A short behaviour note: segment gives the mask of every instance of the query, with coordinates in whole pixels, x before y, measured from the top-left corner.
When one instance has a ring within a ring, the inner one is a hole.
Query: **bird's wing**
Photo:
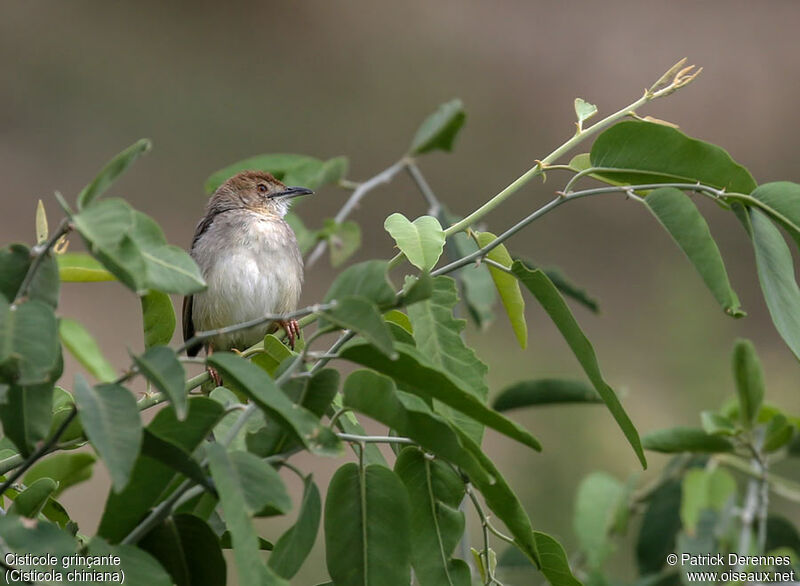
[[[191,339],[195,334],[195,328],[192,317],[193,305],[193,295],[184,296],[182,316],[183,330],[183,338],[185,342]],[[187,356],[197,356],[202,345],[199,343],[187,348]]]

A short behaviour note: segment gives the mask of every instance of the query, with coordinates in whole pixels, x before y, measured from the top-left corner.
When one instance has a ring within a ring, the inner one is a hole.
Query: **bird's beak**
[[[283,191],[269,195],[270,199],[280,198],[284,198],[288,199],[304,195],[309,195],[314,193],[312,190],[304,187],[286,187]]]

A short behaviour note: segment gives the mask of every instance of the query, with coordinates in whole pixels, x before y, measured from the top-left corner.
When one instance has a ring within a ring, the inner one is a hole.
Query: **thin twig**
[[[560,195],[535,211],[507,230],[487,245],[462,258],[431,272],[432,277],[449,273],[469,264],[478,259],[484,258],[486,254],[534,221],[566,202],[590,196],[615,193],[629,194],[634,191],[655,189],[661,187],[674,187],[678,189],[708,193],[715,195],[729,195],[722,191],[705,185],[689,183],[673,183],[669,184],[648,184],[613,186],[582,190]]]
[[[255,319],[215,329],[197,332],[194,336],[181,345],[176,350],[176,354],[183,352],[188,348],[196,345],[206,339],[220,335],[232,333],[261,325],[268,322],[279,321],[285,321],[331,309],[336,306],[336,300],[326,304],[317,304],[299,309],[292,312],[280,314],[267,314]]]
[[[48,453],[58,442],[58,441],[77,415],[77,408],[73,405],[70,411],[51,437],[28,456],[25,460],[6,480],[0,487],[0,497],[39,459]]]
[[[429,206],[428,215],[437,216],[442,209],[442,205],[414,161],[409,161],[409,162],[406,168],[411,177],[428,204]]]
[[[334,218],[335,223],[342,223],[358,205],[363,198],[368,193],[380,185],[388,183],[408,164],[408,160],[404,158],[366,181],[358,185]],[[320,241],[309,255],[305,264],[307,268],[313,266],[318,260],[324,252],[327,247],[327,241]]]
[[[486,572],[487,582],[484,583],[488,586],[495,584],[502,586],[495,576],[490,563],[489,553],[490,549],[489,544],[489,537],[490,525],[488,517],[485,512],[470,483],[466,482],[464,486],[467,494],[472,502],[481,521],[484,544],[484,549],[482,554],[484,566]],[[508,541],[513,544],[513,539],[503,536],[504,540]]]

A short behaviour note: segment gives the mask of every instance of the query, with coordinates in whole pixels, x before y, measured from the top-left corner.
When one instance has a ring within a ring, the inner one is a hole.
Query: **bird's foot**
[[[295,338],[299,339],[300,335],[300,329],[299,324],[297,320],[290,320],[279,322],[280,327],[282,327],[286,332],[290,347],[293,350],[295,346]]]
[[[216,387],[222,386],[222,378],[218,371],[213,367],[209,365],[206,365],[206,370]]]

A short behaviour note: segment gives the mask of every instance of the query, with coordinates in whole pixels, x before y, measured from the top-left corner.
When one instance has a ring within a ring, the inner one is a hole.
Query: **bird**
[[[234,175],[219,186],[209,200],[204,215],[197,225],[189,253],[199,267],[207,285],[206,290],[183,297],[183,337],[185,342],[192,340],[197,332],[218,329],[275,314],[286,314],[296,310],[304,280],[303,261],[294,232],[284,218],[294,197],[313,194],[313,190],[303,187],[288,187],[267,171],[247,170]],[[192,344],[187,349],[188,356],[196,356],[203,346],[209,355],[216,350],[241,351],[263,339],[265,335],[282,327],[292,348],[300,333],[298,321],[290,319],[282,321],[274,321],[234,332],[218,334]],[[219,376],[209,368],[212,377],[219,386]]]

